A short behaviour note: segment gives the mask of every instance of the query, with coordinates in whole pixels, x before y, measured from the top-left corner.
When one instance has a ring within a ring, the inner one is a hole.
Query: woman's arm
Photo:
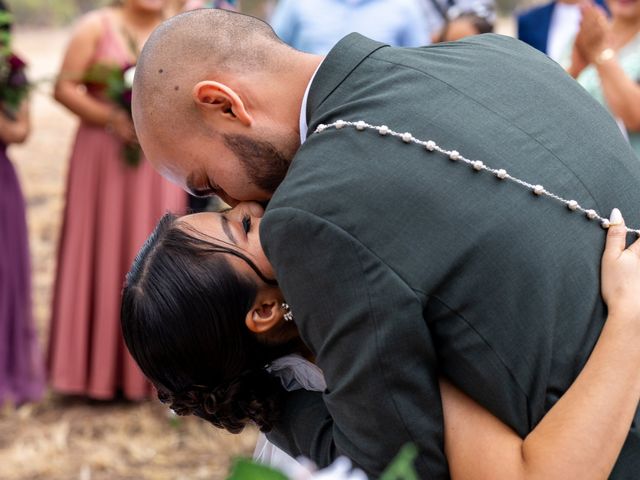
[[[640,86],[632,79],[628,76],[619,63],[615,56],[595,64],[600,79],[603,92],[606,102],[614,116],[621,119],[627,129],[636,132],[640,131]],[[636,53],[640,56],[640,51]]]
[[[115,106],[97,100],[87,93],[81,86],[94,58],[98,42],[104,30],[103,22],[100,16],[105,14],[101,11],[87,14],[78,24],[73,34],[65,55],[54,89],[54,98],[86,122],[101,126],[112,128],[124,141],[135,141],[135,135],[132,122],[125,111]]]
[[[30,133],[30,126],[29,104],[26,100],[22,102],[15,119],[11,119],[6,115],[0,112],[0,139],[5,145],[24,142]]]
[[[609,315],[598,341],[586,365],[573,384],[524,440],[495,417],[446,381],[441,384],[445,424],[445,448],[453,479],[527,480],[532,479],[550,480],[559,479],[603,480],[608,478],[626,438],[640,398],[640,297],[640,239],[625,250],[626,231],[623,222],[609,229],[602,265],[602,291],[609,308]]]

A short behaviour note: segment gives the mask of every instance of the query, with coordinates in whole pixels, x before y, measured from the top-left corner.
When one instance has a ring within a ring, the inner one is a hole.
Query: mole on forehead
[[[162,74],[164,71],[164,69],[160,68],[158,71],[159,74]]]

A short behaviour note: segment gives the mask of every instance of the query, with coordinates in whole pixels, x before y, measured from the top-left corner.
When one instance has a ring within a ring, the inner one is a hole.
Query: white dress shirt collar
[[[307,132],[308,128],[306,112],[307,108],[307,104],[308,96],[310,89],[312,83],[318,70],[322,64],[322,61],[316,69],[313,74],[306,88],[303,98],[300,113],[299,123],[300,135],[301,144],[303,144],[307,137]]]

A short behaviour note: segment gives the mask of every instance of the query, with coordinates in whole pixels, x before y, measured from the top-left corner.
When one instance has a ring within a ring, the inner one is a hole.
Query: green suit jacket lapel
[[[311,85],[308,98],[306,110],[307,122],[311,130],[312,126],[309,122],[313,113],[359,64],[373,52],[388,45],[371,40],[357,33],[352,33],[340,40],[327,55],[318,70]]]

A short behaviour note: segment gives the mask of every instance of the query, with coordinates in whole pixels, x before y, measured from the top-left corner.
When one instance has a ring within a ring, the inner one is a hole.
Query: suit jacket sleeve
[[[275,269],[286,300],[290,305],[303,339],[316,354],[317,362],[324,372],[328,384],[323,396],[328,414],[324,414],[318,398],[309,393],[291,397],[286,407],[287,414],[269,438],[290,453],[306,455],[321,465],[326,465],[338,455],[346,455],[372,476],[378,476],[406,442],[415,442],[421,450],[417,465],[421,478],[447,478],[447,466],[443,451],[443,431],[440,395],[437,382],[434,347],[422,314],[424,305],[420,295],[414,291],[394,272],[355,238],[338,226],[321,217],[300,209],[285,207],[269,210],[262,221],[261,232],[262,243]]]

